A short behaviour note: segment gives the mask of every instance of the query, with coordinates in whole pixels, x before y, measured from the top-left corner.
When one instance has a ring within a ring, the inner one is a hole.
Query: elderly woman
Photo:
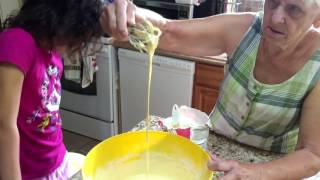
[[[224,179],[273,179],[299,179],[312,176],[320,170],[320,81],[320,0],[265,0],[264,12],[255,13],[224,14],[201,19],[185,20],[172,20],[166,19],[153,12],[136,7],[133,3],[125,0],[117,0],[107,5],[100,20],[105,25],[103,29],[119,40],[126,40],[128,35],[126,26],[146,18],[161,28],[163,32],[160,41],[159,48],[166,50],[198,56],[218,55],[222,53],[228,53],[228,70],[221,88],[219,99],[210,115],[210,125],[213,130],[237,141],[246,144],[262,149],[282,153],[288,153],[283,158],[265,163],[257,164],[248,164],[235,161],[226,161],[213,157],[208,163],[208,167],[213,170],[225,171]]]

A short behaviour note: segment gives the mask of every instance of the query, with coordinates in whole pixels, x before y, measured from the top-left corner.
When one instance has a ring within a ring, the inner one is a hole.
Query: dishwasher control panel
[[[191,61],[169,57],[157,55],[154,55],[153,60],[153,65],[155,66],[166,67],[174,69],[181,71],[184,71],[194,73],[195,65],[196,64],[192,61]],[[140,61],[144,62],[145,65],[148,65],[148,56],[147,54],[136,51],[125,49],[120,48],[118,51],[118,56],[129,60],[132,59],[135,61]]]

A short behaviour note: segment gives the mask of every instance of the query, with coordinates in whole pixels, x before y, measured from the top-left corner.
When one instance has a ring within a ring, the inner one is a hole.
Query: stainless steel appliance
[[[225,0],[224,5],[224,12],[228,13],[237,12],[255,12],[263,10],[264,0]]]
[[[217,14],[222,13],[223,11],[224,0],[133,0],[134,3],[140,7],[141,7],[152,10],[158,13],[167,18],[172,19],[184,19],[199,18]]]
[[[82,88],[81,85],[66,79],[62,79],[62,90],[61,113],[63,124],[63,128],[86,136],[101,140],[105,139],[118,133],[118,89],[117,80],[118,73],[116,59],[116,52],[113,46],[105,44],[103,44],[103,48],[97,55],[96,61],[99,68],[94,77],[93,83],[88,88]]]
[[[263,10],[264,5],[264,1],[266,0],[239,0],[241,4],[239,6],[239,12],[255,12]]]
[[[209,16],[219,14],[225,12],[223,11],[224,5],[224,0],[204,0],[200,5],[196,6],[195,5],[194,12],[194,18],[200,18]]]
[[[152,10],[158,13],[167,18],[172,19],[189,19],[193,18],[194,9],[194,5],[192,0],[179,0],[175,1],[177,0],[133,0],[134,4],[135,4],[140,7]]]

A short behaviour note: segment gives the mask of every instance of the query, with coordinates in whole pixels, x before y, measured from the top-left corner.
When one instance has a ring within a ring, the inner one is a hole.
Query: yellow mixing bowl
[[[149,131],[149,144],[146,143],[146,131],[140,131],[138,132],[129,132],[112,137],[100,143],[89,152],[86,158],[82,171],[82,175],[85,180],[142,180],[146,179],[153,180],[212,180],[212,171],[207,169],[207,162],[209,158],[208,154],[199,146],[193,143],[187,139],[173,134],[157,131]]]

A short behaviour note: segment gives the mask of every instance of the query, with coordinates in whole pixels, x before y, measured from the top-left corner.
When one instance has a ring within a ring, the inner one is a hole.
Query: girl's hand
[[[208,168],[211,170],[216,171],[220,171],[224,172],[224,176],[220,177],[221,180],[262,180],[262,170],[258,168],[258,166],[251,164],[244,164],[237,161],[228,160],[224,160],[220,159],[213,155],[211,155],[211,158],[208,163]]]
[[[164,26],[166,19],[160,15],[152,11],[137,7],[129,0],[114,0],[114,2],[104,6],[103,11],[100,18],[100,23],[104,32],[108,33],[111,36],[118,40],[125,41],[128,39],[128,31],[127,27],[133,25],[137,22],[138,23],[144,20],[149,20],[154,25],[160,28]]]

